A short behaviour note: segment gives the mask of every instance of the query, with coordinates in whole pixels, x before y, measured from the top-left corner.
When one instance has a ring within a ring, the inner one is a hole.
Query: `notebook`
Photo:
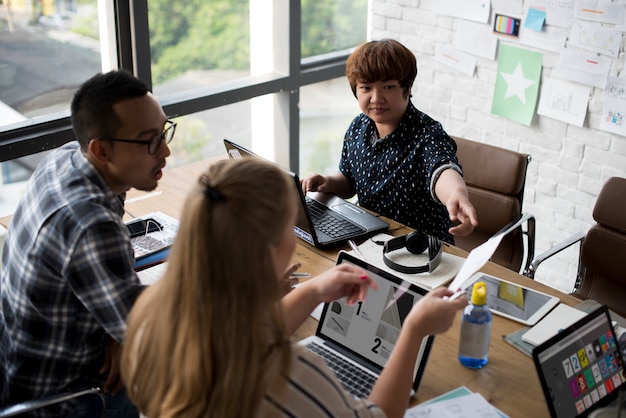
[[[414,304],[426,294],[426,290],[407,282],[388,272],[378,268],[344,251],[339,251],[337,264],[346,263],[354,264],[366,269],[379,288],[377,291],[370,289],[365,300],[349,307],[343,299],[324,304],[322,312],[315,335],[298,342],[324,358],[335,372],[347,391],[357,398],[366,398],[391,354],[400,332],[401,326]],[[433,335],[423,338],[414,370],[413,393],[417,391],[434,339]],[[356,378],[354,373],[361,377]]]
[[[318,248],[327,248],[345,243],[347,240],[363,238],[388,229],[389,224],[355,205],[332,194],[324,193],[311,193],[303,194],[299,177],[295,173],[287,171],[292,178],[294,186],[297,190],[299,212],[294,227],[294,231],[299,238]],[[224,138],[224,143],[230,159],[238,159],[251,157],[263,158],[251,151]]]
[[[563,418],[584,417],[618,399],[618,393],[626,388],[623,362],[617,343],[608,308],[603,305],[549,339],[534,349],[532,354],[534,363],[541,382],[542,388],[552,418]]]

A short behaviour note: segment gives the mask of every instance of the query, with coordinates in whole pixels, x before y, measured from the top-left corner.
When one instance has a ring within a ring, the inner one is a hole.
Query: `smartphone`
[[[130,234],[130,237],[133,238],[153,232],[162,231],[162,225],[157,221],[152,218],[148,218],[146,219],[137,219],[130,222],[126,224]]]

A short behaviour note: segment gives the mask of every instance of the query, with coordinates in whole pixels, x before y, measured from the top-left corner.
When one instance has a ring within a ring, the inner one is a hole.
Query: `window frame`
[[[301,9],[300,0],[273,0],[272,5],[276,8],[288,5],[287,19],[289,37],[279,42],[288,42],[288,48],[282,48],[290,56],[286,57],[287,73],[276,72],[250,77],[205,89],[184,92],[160,100],[167,117],[178,117],[270,94],[280,95],[288,110],[287,131],[288,138],[274,138],[278,144],[287,144],[290,169],[298,173],[299,165],[299,145],[300,117],[298,107],[300,87],[344,76],[345,72],[345,62],[352,49],[301,59]],[[112,12],[115,19],[114,32],[117,67],[127,69],[152,86],[148,22],[148,0],[100,0]],[[0,162],[18,158],[59,147],[73,138],[69,111],[25,121],[13,129],[0,132]]]

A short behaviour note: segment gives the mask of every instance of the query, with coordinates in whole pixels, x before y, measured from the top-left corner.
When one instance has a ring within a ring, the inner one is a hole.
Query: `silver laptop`
[[[532,353],[534,361],[551,417],[565,418],[584,417],[618,399],[620,391],[626,391],[625,372],[616,335],[611,322],[608,308],[603,305],[597,309],[535,348]]]
[[[326,248],[342,244],[351,239],[360,239],[389,229],[389,224],[355,205],[332,194],[326,193],[303,193],[299,177],[295,173],[287,171],[291,176],[297,191],[299,212],[294,230],[297,236],[312,245],[319,248]],[[238,159],[251,157],[262,158],[246,148],[224,138],[224,144],[230,159]]]
[[[427,293],[425,289],[418,287],[345,252],[340,250],[336,264],[347,263],[355,264],[365,269],[378,286],[378,290],[369,289],[366,299],[351,306],[347,305],[344,299],[324,304],[315,336],[309,337],[298,342],[326,360],[348,392],[357,398],[366,398],[385,365],[394,347],[405,319],[415,303]],[[434,337],[428,335],[422,342],[415,366],[412,393],[416,392],[424,372]]]

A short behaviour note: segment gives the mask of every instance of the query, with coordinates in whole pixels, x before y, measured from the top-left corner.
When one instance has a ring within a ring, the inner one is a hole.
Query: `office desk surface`
[[[416,395],[411,401],[412,405],[420,403],[463,385],[478,393],[503,412],[513,417],[526,416],[543,417],[549,414],[531,358],[504,341],[502,336],[522,328],[522,324],[494,315],[492,327],[489,362],[482,370],[471,370],[461,366],[457,358],[461,313],[459,313],[451,329],[446,333],[436,337],[422,382]],[[210,162],[199,162],[191,165],[166,171],[155,196],[127,204],[127,211],[135,217],[154,210],[160,210],[172,216],[180,217],[186,193],[195,183],[200,173]],[[342,249],[349,250],[348,246],[327,250],[321,250],[299,240],[292,261],[302,263],[301,271],[317,275],[334,266],[338,250]],[[557,296],[567,305],[575,305],[579,303],[578,299],[489,262],[481,271]],[[314,334],[318,322],[310,316],[294,335],[295,340]],[[408,233],[411,229],[391,220],[390,234],[397,236]],[[446,244],[444,251],[465,257],[467,252]],[[143,195],[139,192],[129,192],[129,199]]]
[[[459,313],[452,327],[447,333],[436,336],[425,373],[417,394],[411,401],[412,406],[464,385],[474,392],[478,392],[493,405],[511,417],[526,416],[543,417],[549,414],[531,358],[522,353],[503,340],[502,336],[524,327],[524,325],[505,318],[494,315],[493,320],[488,364],[481,370],[471,370],[464,367],[458,362],[457,356],[460,331],[461,313]],[[334,265],[336,253],[323,253],[305,243],[298,243],[294,259],[302,263],[302,271],[308,271],[317,274]],[[557,296],[566,304],[574,305],[581,302],[576,298],[539,283],[492,263],[488,263],[481,271]],[[300,339],[314,333],[317,326],[317,320],[309,318],[297,331],[294,337]],[[466,257],[466,252],[452,246],[445,246],[444,251]],[[406,232],[400,228],[393,235]]]
[[[461,313],[459,313],[452,327],[447,333],[437,336],[430,355],[426,371],[416,396],[410,401],[413,406],[463,385],[480,394],[498,409],[512,417],[530,416],[537,417],[549,416],[532,359],[505,342],[502,336],[522,328],[522,324],[494,315],[493,320],[488,364],[483,369],[471,370],[461,366],[457,358]],[[126,208],[128,219],[154,211],[161,211],[178,219],[183,212],[184,201],[188,191],[195,185],[200,174],[213,160],[207,160],[181,167],[167,170],[156,191],[147,193],[133,190],[128,192]],[[335,265],[337,252],[341,249],[349,250],[348,246],[327,250],[320,250],[299,240],[292,261],[302,263],[301,271],[317,275]],[[557,296],[565,303],[572,306],[578,304],[580,300],[492,263],[488,263],[481,271]],[[294,338],[299,339],[314,334],[318,322],[310,316],[295,333]],[[391,220],[390,234],[397,236],[408,233],[411,229]],[[467,252],[445,244],[444,251],[465,257]]]

